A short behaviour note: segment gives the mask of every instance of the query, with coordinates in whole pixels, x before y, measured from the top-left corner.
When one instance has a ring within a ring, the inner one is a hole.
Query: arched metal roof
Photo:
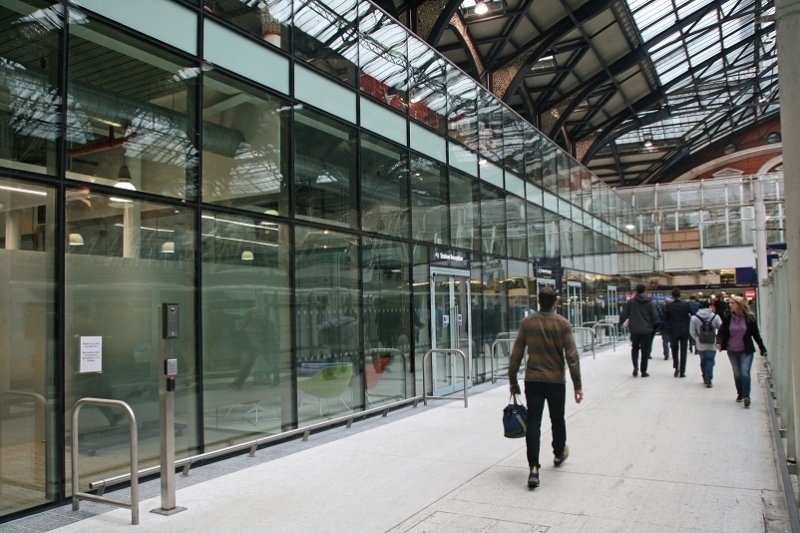
[[[487,0],[488,14],[476,15],[475,0],[413,0],[395,5],[379,4],[490,90],[610,185],[632,185],[670,181],[690,160],[708,150],[719,150],[733,137],[779,115],[777,56],[773,0]]]

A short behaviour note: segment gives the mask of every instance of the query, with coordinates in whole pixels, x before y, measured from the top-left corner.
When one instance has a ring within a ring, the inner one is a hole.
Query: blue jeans
[[[668,334],[661,332],[662,341],[662,345],[664,360],[668,360],[670,356],[670,342]]]
[[[716,350],[701,350],[698,352],[700,357],[700,365],[704,383],[711,383],[713,379],[713,370],[715,363]]]
[[[732,366],[737,393],[744,398],[750,396],[751,384],[750,372],[754,356],[754,353],[732,351],[728,350],[728,356]]]

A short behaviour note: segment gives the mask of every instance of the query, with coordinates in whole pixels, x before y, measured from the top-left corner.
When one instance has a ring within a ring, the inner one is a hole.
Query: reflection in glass
[[[529,203],[527,206],[527,225],[528,247],[528,257],[532,260],[542,259],[546,257],[545,221],[543,208]]]
[[[478,92],[478,130],[479,152],[482,157],[486,158],[498,163],[502,161],[503,157],[503,108],[500,101],[493,96],[495,95],[481,88]]]
[[[357,225],[356,171],[356,131],[352,128],[309,110],[304,109],[295,113],[295,193],[296,215],[300,218],[351,226]]]
[[[348,84],[352,85],[355,81],[358,59],[357,4],[356,0],[328,0],[324,1],[300,0],[295,3],[296,12],[293,21],[296,29],[293,33],[295,54],[298,59],[306,61],[308,65]]]
[[[450,237],[447,192],[447,181],[444,165],[420,156],[412,156],[410,172],[412,213],[412,233],[415,239],[427,241],[436,244],[450,244]]]
[[[206,447],[213,449],[252,439],[265,434],[274,434],[293,425],[291,378],[291,337],[283,334],[291,330],[289,267],[290,242],[286,225],[258,219],[211,213],[206,211],[202,220],[203,278],[203,319],[204,431]]]
[[[204,122],[215,127],[208,128],[203,139],[203,201],[245,209],[263,214],[288,216],[288,119],[290,108],[285,101],[227,78],[212,71],[204,76]],[[223,137],[229,145],[226,151],[216,149]]]
[[[416,121],[426,125],[441,133],[445,131],[445,123],[444,116],[447,108],[445,88],[446,72],[446,61],[424,41],[410,35],[408,40],[409,68],[409,114]]]
[[[361,142],[361,163],[362,173],[361,182],[362,226],[364,230],[388,234],[397,237],[408,238],[410,230],[409,211],[410,213],[408,182],[408,152],[375,137],[364,135]]]
[[[531,129],[530,125],[517,115],[507,108],[502,108],[503,125],[502,128],[503,150],[503,162],[507,169],[518,175],[523,175],[525,164],[525,129]]]
[[[194,111],[186,106],[201,69],[92,20],[70,24],[68,107],[67,121],[68,178],[112,185],[179,198],[192,199],[196,193],[193,172],[198,162],[197,151],[191,140],[194,136],[188,116]],[[226,150],[226,138],[213,128],[205,134],[218,142],[211,150]]]
[[[295,270],[296,290],[295,336],[298,383],[298,423],[302,426],[322,418],[331,418],[351,412],[362,394],[361,384],[352,378],[358,369],[361,308],[359,302],[359,266],[358,259],[359,241],[357,236],[328,230],[298,227],[295,232],[296,259]]]
[[[526,211],[525,206],[526,202],[522,199],[509,193],[506,198],[506,207],[507,221],[506,226],[507,230],[508,256],[523,259],[528,257],[527,249],[528,239],[526,221]]]
[[[161,333],[156,311],[165,302],[179,305],[179,337],[173,342],[179,370],[175,402],[176,450],[180,458],[197,452],[196,395],[191,384],[196,371],[194,324],[195,310],[194,218],[192,211],[154,203],[130,202],[117,209],[108,196],[92,191],[67,191],[66,222],[71,231],[80,232],[86,245],[67,250],[65,266],[65,391],[67,407],[86,396],[123,400],[132,407],[139,425],[139,461],[142,468],[158,464],[160,450],[158,385],[163,373],[161,362]],[[119,445],[119,435],[126,432],[124,418],[115,409],[88,407],[81,411],[80,434],[85,441],[85,453],[97,455],[81,456],[81,482],[124,473],[129,469],[128,447]],[[92,338],[101,341],[100,369],[82,367],[85,341]],[[174,242],[174,253],[161,254],[162,244]],[[65,417],[66,435],[70,434],[71,414],[68,410]]]
[[[452,65],[447,65],[447,112],[448,136],[476,152],[478,151],[477,91],[477,84],[474,80]]]
[[[450,208],[451,217],[450,224],[453,235],[452,242],[453,246],[475,250],[479,250],[481,245],[480,210],[480,186],[476,179],[451,169],[450,174],[450,185],[449,190],[451,207]]]
[[[54,387],[55,337],[53,316],[55,311],[55,191],[35,184],[0,178],[0,296],[0,384],[0,492],[0,517],[55,500],[61,475],[56,454],[59,450],[60,440],[53,434],[57,387]]]
[[[58,62],[46,60],[58,49],[61,15],[59,7],[49,7],[53,2],[37,1],[4,2],[0,7],[0,35],[4,36],[0,45],[0,99],[3,103],[0,113],[0,136],[3,140],[0,155],[3,166],[41,173],[55,174],[55,162],[51,157],[55,150],[54,141],[60,136],[61,122],[61,99],[54,82],[58,77]]]
[[[359,86],[362,91],[384,104],[403,111],[407,110],[407,52],[406,45],[407,33],[405,29],[370,2],[362,0],[359,4],[359,63],[360,67]]]
[[[204,12],[216,16],[254,36],[274,46],[285,49],[289,47],[288,26],[291,22],[291,2],[284,0],[230,0],[222,2],[217,0],[203,0]]]
[[[365,245],[363,251],[363,280],[365,356],[363,378],[365,386],[366,408],[406,397],[409,383],[410,360],[413,339],[422,326],[421,317],[411,314],[411,285],[409,277],[410,269],[408,244],[371,238]]]
[[[482,248],[484,253],[506,255],[506,205],[505,194],[501,189],[485,184],[481,184],[481,222]]]

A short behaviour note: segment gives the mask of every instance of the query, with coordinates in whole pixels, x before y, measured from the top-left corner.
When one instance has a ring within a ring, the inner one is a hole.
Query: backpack
[[[715,313],[711,318],[707,321],[702,318],[698,316],[702,323],[699,331],[698,338],[698,342],[705,344],[716,344],[716,333],[715,329],[713,325],[713,320],[716,315]]]

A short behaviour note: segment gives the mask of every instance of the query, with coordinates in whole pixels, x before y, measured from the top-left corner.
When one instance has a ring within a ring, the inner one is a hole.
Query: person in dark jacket
[[[627,320],[632,345],[631,356],[633,367],[632,375],[636,378],[641,368],[641,376],[646,377],[650,376],[647,371],[656,324],[658,320],[658,313],[655,302],[645,294],[646,288],[644,284],[637,284],[636,289],[637,294],[623,305],[619,319],[620,328]],[[641,351],[641,361],[639,356]]]
[[[684,378],[685,374],[687,358],[688,343],[690,335],[689,329],[691,316],[690,307],[688,303],[680,298],[682,292],[677,288],[673,288],[672,293],[673,301],[668,304],[665,309],[665,322],[668,326],[670,334],[670,341],[673,360],[674,376]]]
[[[727,351],[732,366],[737,394],[736,402],[744,401],[744,407],[747,408],[751,405],[750,392],[751,383],[750,372],[755,351],[755,343],[759,348],[762,356],[767,356],[767,350],[761,337],[755,317],[744,298],[732,295],[728,301],[730,313],[724,316],[718,332],[718,340],[717,349]]]

